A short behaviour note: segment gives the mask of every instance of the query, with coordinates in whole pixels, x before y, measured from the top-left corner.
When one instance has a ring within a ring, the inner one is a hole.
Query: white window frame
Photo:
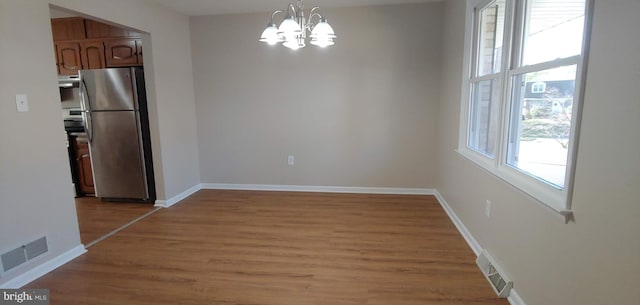
[[[501,97],[498,114],[499,124],[496,137],[497,141],[494,158],[487,156],[468,147],[472,82],[485,77],[473,77],[476,66],[476,48],[478,23],[476,11],[493,4],[494,0],[467,0],[464,51],[465,49],[460,120],[459,140],[457,152],[477,165],[535,199],[538,203],[559,215],[566,222],[572,218],[571,204],[575,164],[579,134],[579,130],[584,89],[583,83],[585,78],[592,16],[593,0],[586,0],[585,17],[582,51],[580,55],[527,66],[517,66],[521,56],[522,29],[526,0],[506,0],[504,36],[500,83]],[[511,111],[513,80],[516,75],[564,66],[577,65],[570,137],[569,142],[564,188],[559,188],[507,164],[507,149],[509,137],[510,115]]]

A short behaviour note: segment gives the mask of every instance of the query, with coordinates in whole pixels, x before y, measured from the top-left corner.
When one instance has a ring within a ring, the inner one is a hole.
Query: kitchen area
[[[51,8],[52,39],[54,43],[62,114],[72,180],[70,186],[75,194],[76,207],[82,244],[88,247],[109,236],[109,233],[154,210],[153,204],[156,200],[145,84],[144,79],[142,41],[140,33],[121,27]]]

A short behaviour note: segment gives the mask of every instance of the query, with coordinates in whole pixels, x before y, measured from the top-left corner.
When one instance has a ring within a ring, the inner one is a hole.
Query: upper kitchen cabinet
[[[80,51],[81,57],[82,69],[102,69],[107,67],[106,63],[105,52],[105,46],[103,40],[89,40],[85,41],[80,41]]]
[[[99,69],[112,67],[139,66],[143,64],[140,34],[136,32],[92,20],[79,17],[51,19],[53,39],[55,47],[58,70],[59,75],[77,75],[80,69]]]
[[[80,17],[72,17],[68,18],[60,18],[52,19],[51,22],[53,39],[54,41],[77,40],[84,39],[86,38],[85,25],[84,19]]]
[[[143,61],[142,57],[141,40],[137,39],[125,38],[127,39],[113,39],[105,40],[107,66],[112,67],[142,65]]]
[[[101,69],[107,67],[106,63],[104,42],[101,40],[83,40],[81,41],[74,41],[56,42],[55,44],[58,73],[60,75],[77,75],[79,69]]]
[[[59,75],[74,75],[78,74],[78,70],[82,68],[82,64],[80,54],[80,45],[75,42],[56,42],[55,45],[56,53],[56,57],[58,61],[57,66]]]
[[[141,34],[122,28],[121,28],[96,21],[88,19],[85,20],[86,35],[88,39],[95,38],[104,38],[127,37],[139,37]]]

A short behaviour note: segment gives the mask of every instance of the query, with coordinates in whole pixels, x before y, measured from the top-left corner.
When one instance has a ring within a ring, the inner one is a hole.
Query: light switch
[[[28,112],[29,108],[28,107],[28,102],[27,95],[25,94],[17,94],[16,97],[16,101],[17,111],[20,112]]]

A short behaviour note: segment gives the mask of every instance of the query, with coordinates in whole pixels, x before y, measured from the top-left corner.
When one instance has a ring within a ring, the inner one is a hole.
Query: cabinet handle
[[[135,56],[136,55],[134,52],[132,56],[125,57],[113,56],[111,57],[114,59],[121,60],[130,58]]]
[[[66,64],[62,63],[61,62],[61,66],[66,69],[77,69],[78,67],[79,66],[74,66],[68,67],[64,65]]]

